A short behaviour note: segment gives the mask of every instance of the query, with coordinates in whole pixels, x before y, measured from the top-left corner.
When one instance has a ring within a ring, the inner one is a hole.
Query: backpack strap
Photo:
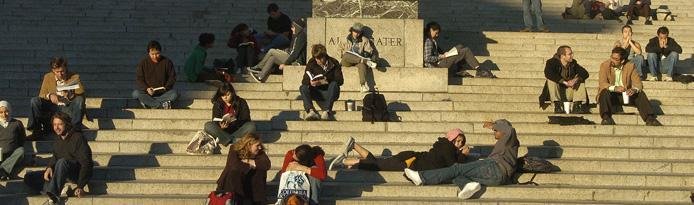
[[[530,180],[520,183],[522,182],[517,183],[520,185],[528,185],[539,186],[539,184],[535,182],[534,181],[535,176],[536,178],[537,173],[533,173],[533,175]]]

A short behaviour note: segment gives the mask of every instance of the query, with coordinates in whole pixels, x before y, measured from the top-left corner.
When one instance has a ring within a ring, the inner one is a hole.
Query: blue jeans
[[[42,129],[48,132],[52,131],[52,128],[50,120],[52,114],[58,111],[68,114],[71,118],[71,124],[77,129],[81,129],[82,124],[82,120],[84,112],[85,98],[82,96],[76,96],[66,105],[57,105],[47,100],[37,97],[32,98],[30,103],[31,105],[31,113],[28,120],[28,130],[38,131]]]
[[[234,143],[242,137],[247,133],[254,133],[256,130],[256,126],[254,122],[247,122],[240,126],[236,127],[231,127],[227,129],[222,129],[219,124],[221,122],[211,121],[204,124],[204,131],[209,134],[219,139],[220,144],[227,145]]]
[[[147,106],[147,107],[152,108],[162,108],[162,103],[167,101],[171,101],[171,102],[175,101],[178,97],[178,92],[174,89],[169,90],[160,95],[155,96],[151,96],[144,91],[135,89],[132,93],[132,97],[139,100],[139,101]]]
[[[10,176],[14,177],[17,174],[23,169],[24,165],[24,147],[20,146],[11,152],[6,153],[8,154],[3,154],[3,160],[0,164],[0,169],[4,170],[4,172]]]
[[[272,36],[271,42],[263,47],[259,50],[263,53],[265,53],[271,49],[274,48],[278,48],[289,45],[291,43],[290,39],[285,36],[281,34],[279,34],[273,37]],[[260,33],[254,37],[258,40],[256,41],[262,41],[263,39],[267,39],[270,37]]]
[[[78,175],[81,167],[79,163],[75,161],[71,161],[63,159],[58,159],[56,163],[53,168],[53,174],[52,178],[48,182],[43,185],[43,193],[50,193],[59,196],[64,186],[68,179],[74,182],[77,182]]]
[[[632,54],[634,55],[630,55],[628,59],[633,63],[634,63],[636,70],[640,77],[644,77],[643,66],[644,59],[642,55],[636,54]]]
[[[315,110],[315,108],[312,101],[315,100],[321,108],[325,111],[332,111],[333,105],[336,100],[339,99],[340,91],[340,87],[337,83],[333,81],[326,85],[321,86],[313,87],[309,85],[301,85],[299,89],[300,91],[303,102],[304,110],[308,111],[312,109]]]
[[[545,29],[545,26],[542,17],[543,12],[542,11],[542,4],[541,0],[524,0],[522,1],[523,11],[523,17],[526,29],[532,29],[533,25],[532,17],[531,14],[531,10],[535,15],[535,16],[537,23],[537,28],[540,29]]]
[[[453,183],[457,185],[461,190],[468,182],[477,182],[483,185],[499,185],[504,183],[504,179],[498,166],[495,161],[487,159],[463,164],[464,163],[457,163],[446,168],[432,170],[420,171],[418,172],[424,185],[431,185]]]
[[[658,77],[658,74],[666,74],[670,77],[674,76],[675,70],[674,72],[674,67],[679,58],[679,54],[675,52],[671,52],[665,59],[660,60],[660,54],[654,53],[648,53],[647,58],[649,69],[651,74]]]

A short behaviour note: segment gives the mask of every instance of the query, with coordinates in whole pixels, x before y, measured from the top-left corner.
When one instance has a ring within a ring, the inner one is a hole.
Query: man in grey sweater
[[[482,185],[497,185],[508,184],[511,180],[516,170],[517,158],[519,143],[515,130],[509,121],[503,119],[493,122],[485,122],[484,127],[494,129],[494,136],[497,141],[491,153],[487,159],[464,164],[458,163],[446,168],[418,172],[409,169],[405,169],[405,175],[416,185],[433,185],[451,182],[459,186],[461,190],[458,194],[458,198],[464,199],[468,199],[480,190]]]

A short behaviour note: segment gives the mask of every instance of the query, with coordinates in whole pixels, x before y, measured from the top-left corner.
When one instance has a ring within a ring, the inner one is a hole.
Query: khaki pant
[[[366,81],[367,69],[371,70],[370,69],[366,64],[365,59],[364,61],[361,57],[348,53],[344,53],[341,60],[340,64],[343,66],[355,66],[355,64],[358,69],[359,79],[360,85],[365,85]]]
[[[585,101],[587,98],[587,91],[585,87],[585,83],[580,83],[578,89],[571,89],[563,85],[561,85],[547,79],[547,84],[551,102],[570,102]]]

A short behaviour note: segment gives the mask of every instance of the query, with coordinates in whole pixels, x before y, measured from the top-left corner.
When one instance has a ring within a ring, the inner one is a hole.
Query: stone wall
[[[313,17],[344,18],[375,18],[406,19],[418,19],[419,1],[417,0],[313,0],[312,9]]]

